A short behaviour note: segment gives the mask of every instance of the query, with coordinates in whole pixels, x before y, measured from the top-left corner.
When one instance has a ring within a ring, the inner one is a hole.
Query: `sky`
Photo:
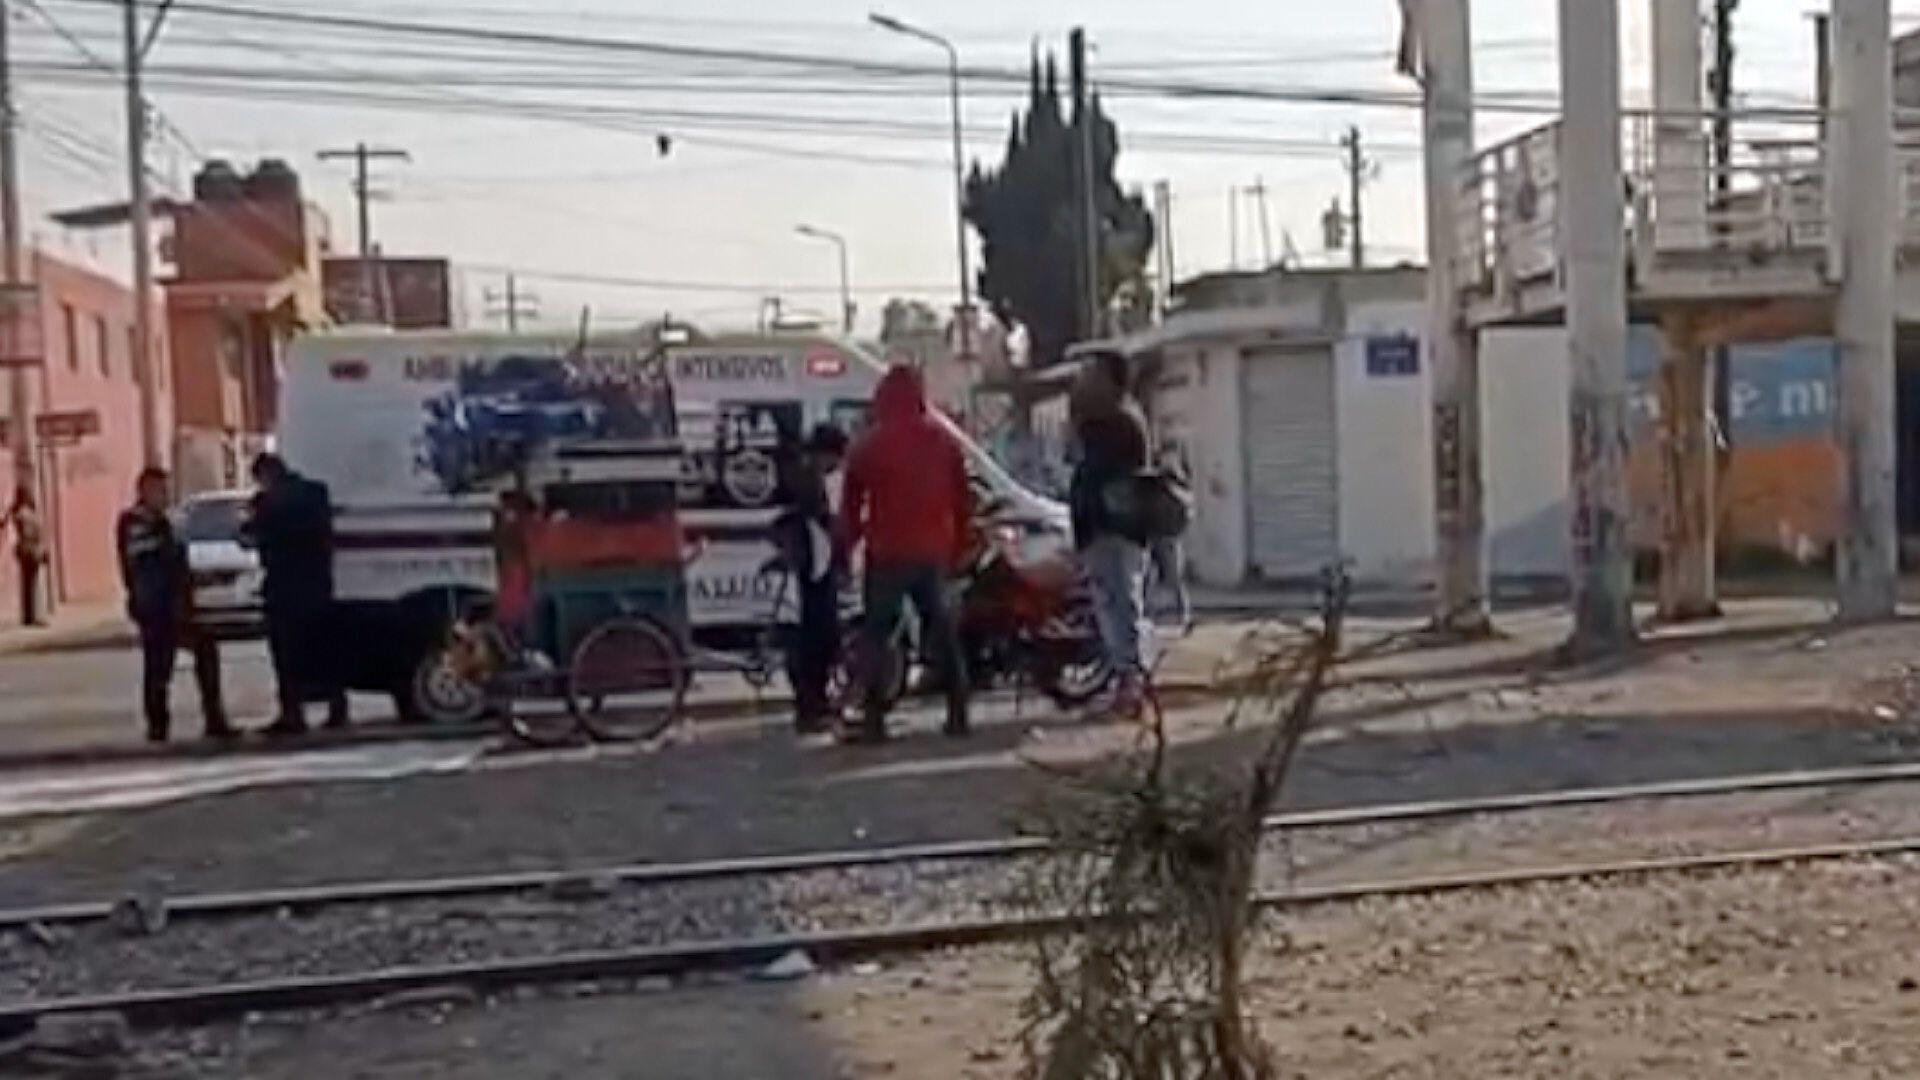
[[[460,270],[465,308],[477,325],[509,268],[538,300],[539,322],[572,326],[589,305],[598,324],[674,315],[714,328],[751,325],[765,296],[780,295],[789,311],[833,314],[838,268],[833,246],[795,233],[802,223],[846,237],[864,333],[890,296],[952,304],[956,293],[951,155],[943,74],[776,70],[709,58],[578,51],[528,43],[501,45],[288,25],[183,8],[170,15],[149,57],[159,135],[149,163],[164,190],[183,190],[199,159],[284,157],[329,217],[331,243],[344,252],[355,243],[348,167],[315,154],[360,142],[407,149],[412,160],[376,169],[375,240],[391,255],[446,255]],[[1397,0],[1185,0],[1177,5],[1143,0],[810,0],[773,7],[754,0],[418,0],[402,7],[375,0],[336,0],[323,8],[286,0],[206,0],[216,5],[814,56],[933,69],[945,61],[936,47],[869,26],[873,8],[949,37],[969,67],[1023,70],[1033,49],[1064,51],[1068,29],[1083,25],[1092,44],[1091,70],[1122,133],[1121,183],[1143,189],[1168,182],[1177,277],[1263,262],[1292,248],[1309,264],[1324,262],[1320,216],[1347,185],[1338,138],[1356,127],[1379,165],[1364,194],[1371,258],[1382,263],[1421,259],[1421,180],[1417,112],[1400,107],[1174,99],[1125,86],[1196,79],[1248,87],[1412,92],[1391,68],[1399,21]],[[103,67],[119,59],[118,10],[97,0],[11,0],[26,202],[38,239],[53,245],[103,244],[44,222],[49,209],[125,197],[123,98]],[[1474,0],[1475,79],[1480,94],[1538,103],[1556,95],[1555,0]],[[1807,0],[1746,0],[1737,16],[1738,84],[1750,104],[1811,104],[1812,41]],[[996,164],[1021,89],[994,79],[963,83],[968,159]],[[1645,101],[1647,0],[1622,0],[1624,80],[1629,101]],[[1499,139],[1544,121],[1539,114],[1482,112],[1480,139]],[[1894,4],[1897,26],[1920,24],[1918,2]]]

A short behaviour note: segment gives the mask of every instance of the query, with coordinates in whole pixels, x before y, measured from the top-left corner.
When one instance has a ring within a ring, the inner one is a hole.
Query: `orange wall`
[[[1834,444],[1826,438],[1797,438],[1762,444],[1735,445],[1718,496],[1722,544],[1727,546],[1773,548],[1808,559],[1832,542],[1837,532],[1840,457]],[[1657,550],[1660,536],[1661,462],[1655,447],[1637,441],[1629,458],[1629,481],[1634,510],[1633,542],[1644,550]]]

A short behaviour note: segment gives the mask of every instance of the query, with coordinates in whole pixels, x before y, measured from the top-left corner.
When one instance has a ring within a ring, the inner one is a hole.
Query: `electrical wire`
[[[825,70],[869,74],[947,77],[947,69],[930,65],[866,60],[836,56],[681,44],[375,18],[302,11],[266,10],[200,0],[173,0],[172,10],[230,19],[388,35],[489,42],[535,48],[607,52],[763,66],[793,70]],[[1239,100],[1410,109],[1422,107],[1419,93],[1360,88],[1255,86],[1197,81],[1172,82],[1102,78],[1101,87],[1150,90],[1169,97],[1196,100]],[[961,76],[980,80],[1025,83],[1030,75],[1022,70],[961,67]],[[1480,106],[1490,111],[1557,114],[1556,103],[1494,100]],[[49,0],[56,3],[89,5],[152,4],[158,0]]]
[[[647,278],[586,272],[539,269],[519,266],[462,261],[462,267],[472,271],[501,274],[511,273],[527,279],[625,289],[706,293],[731,293],[757,295],[796,294],[836,295],[840,291],[837,285],[805,284],[756,284]],[[863,294],[943,294],[953,289],[952,281],[938,284],[855,284],[850,291]]]

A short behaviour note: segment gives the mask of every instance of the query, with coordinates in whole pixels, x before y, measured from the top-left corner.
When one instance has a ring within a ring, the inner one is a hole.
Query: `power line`
[[[931,66],[776,51],[712,47],[573,35],[539,31],[497,29],[308,12],[266,10],[195,0],[177,0],[173,10],[225,18],[382,34],[397,34],[453,40],[481,41],[522,46],[634,54],[799,69],[829,70],[867,74],[936,76],[946,74]],[[1222,99],[1420,109],[1419,94],[1374,89],[1294,88],[1218,83],[1107,79],[1102,87],[1151,90],[1166,96],[1201,100]],[[962,68],[963,78],[1026,83],[1029,73],[1012,69]],[[1483,107],[1491,111],[1550,114],[1559,112],[1557,104],[1489,101]],[[95,5],[129,3],[153,4],[156,0],[52,0],[61,3]]]
[[[316,104],[329,100],[362,105],[459,105],[471,112],[526,115],[532,110],[547,118],[564,120],[617,119],[627,131],[638,125],[655,125],[675,131],[708,128],[794,134],[838,132],[885,139],[945,139],[951,129],[932,123],[822,114],[720,110],[653,109],[641,112],[611,104],[553,101],[540,99],[448,97],[444,92],[410,95],[319,86],[309,89],[284,86],[237,86],[240,81],[338,83],[348,87],[380,83],[380,78],[362,72],[336,76],[251,69],[213,74],[210,82],[205,68],[188,75],[164,67],[151,73],[151,82],[182,92],[210,96],[302,98]],[[1314,140],[1194,131],[1180,133],[1130,127],[1124,135],[1128,145],[1137,149],[1270,157],[1323,156],[1325,144]],[[88,73],[59,65],[22,65],[60,79]],[[976,141],[1000,137],[1001,129],[976,126],[967,131]],[[1408,143],[1379,146],[1383,153],[1416,154],[1419,147]],[[436,89],[405,77],[387,81],[425,91]],[[894,159],[885,163],[925,164]],[[691,142],[717,142],[702,137]]]
[[[121,75],[119,66],[105,58],[74,32],[49,12],[36,0],[19,0],[53,32],[64,40],[87,62],[88,66],[116,79]],[[148,100],[146,105],[153,115],[158,125],[172,137],[194,158],[204,160],[204,156],[186,133]],[[25,69],[34,66],[29,63],[15,64],[16,69]]]
[[[514,274],[520,277],[554,282],[645,290],[699,292],[766,296],[781,293],[838,295],[838,285],[743,283],[646,278],[585,272],[535,269],[521,266],[468,262],[460,264],[466,269],[483,273]],[[861,293],[919,294],[946,293],[952,289],[951,282],[937,284],[872,284],[857,286],[851,291]]]

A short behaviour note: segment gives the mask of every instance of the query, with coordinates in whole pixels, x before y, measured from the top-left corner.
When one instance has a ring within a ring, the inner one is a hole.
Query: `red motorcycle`
[[[981,551],[962,580],[958,619],[962,649],[975,690],[1009,682],[1034,686],[1064,710],[1084,706],[1109,687],[1117,675],[1100,641],[1090,588],[1070,555],[1025,563],[1017,561],[1018,538],[989,531]]]

